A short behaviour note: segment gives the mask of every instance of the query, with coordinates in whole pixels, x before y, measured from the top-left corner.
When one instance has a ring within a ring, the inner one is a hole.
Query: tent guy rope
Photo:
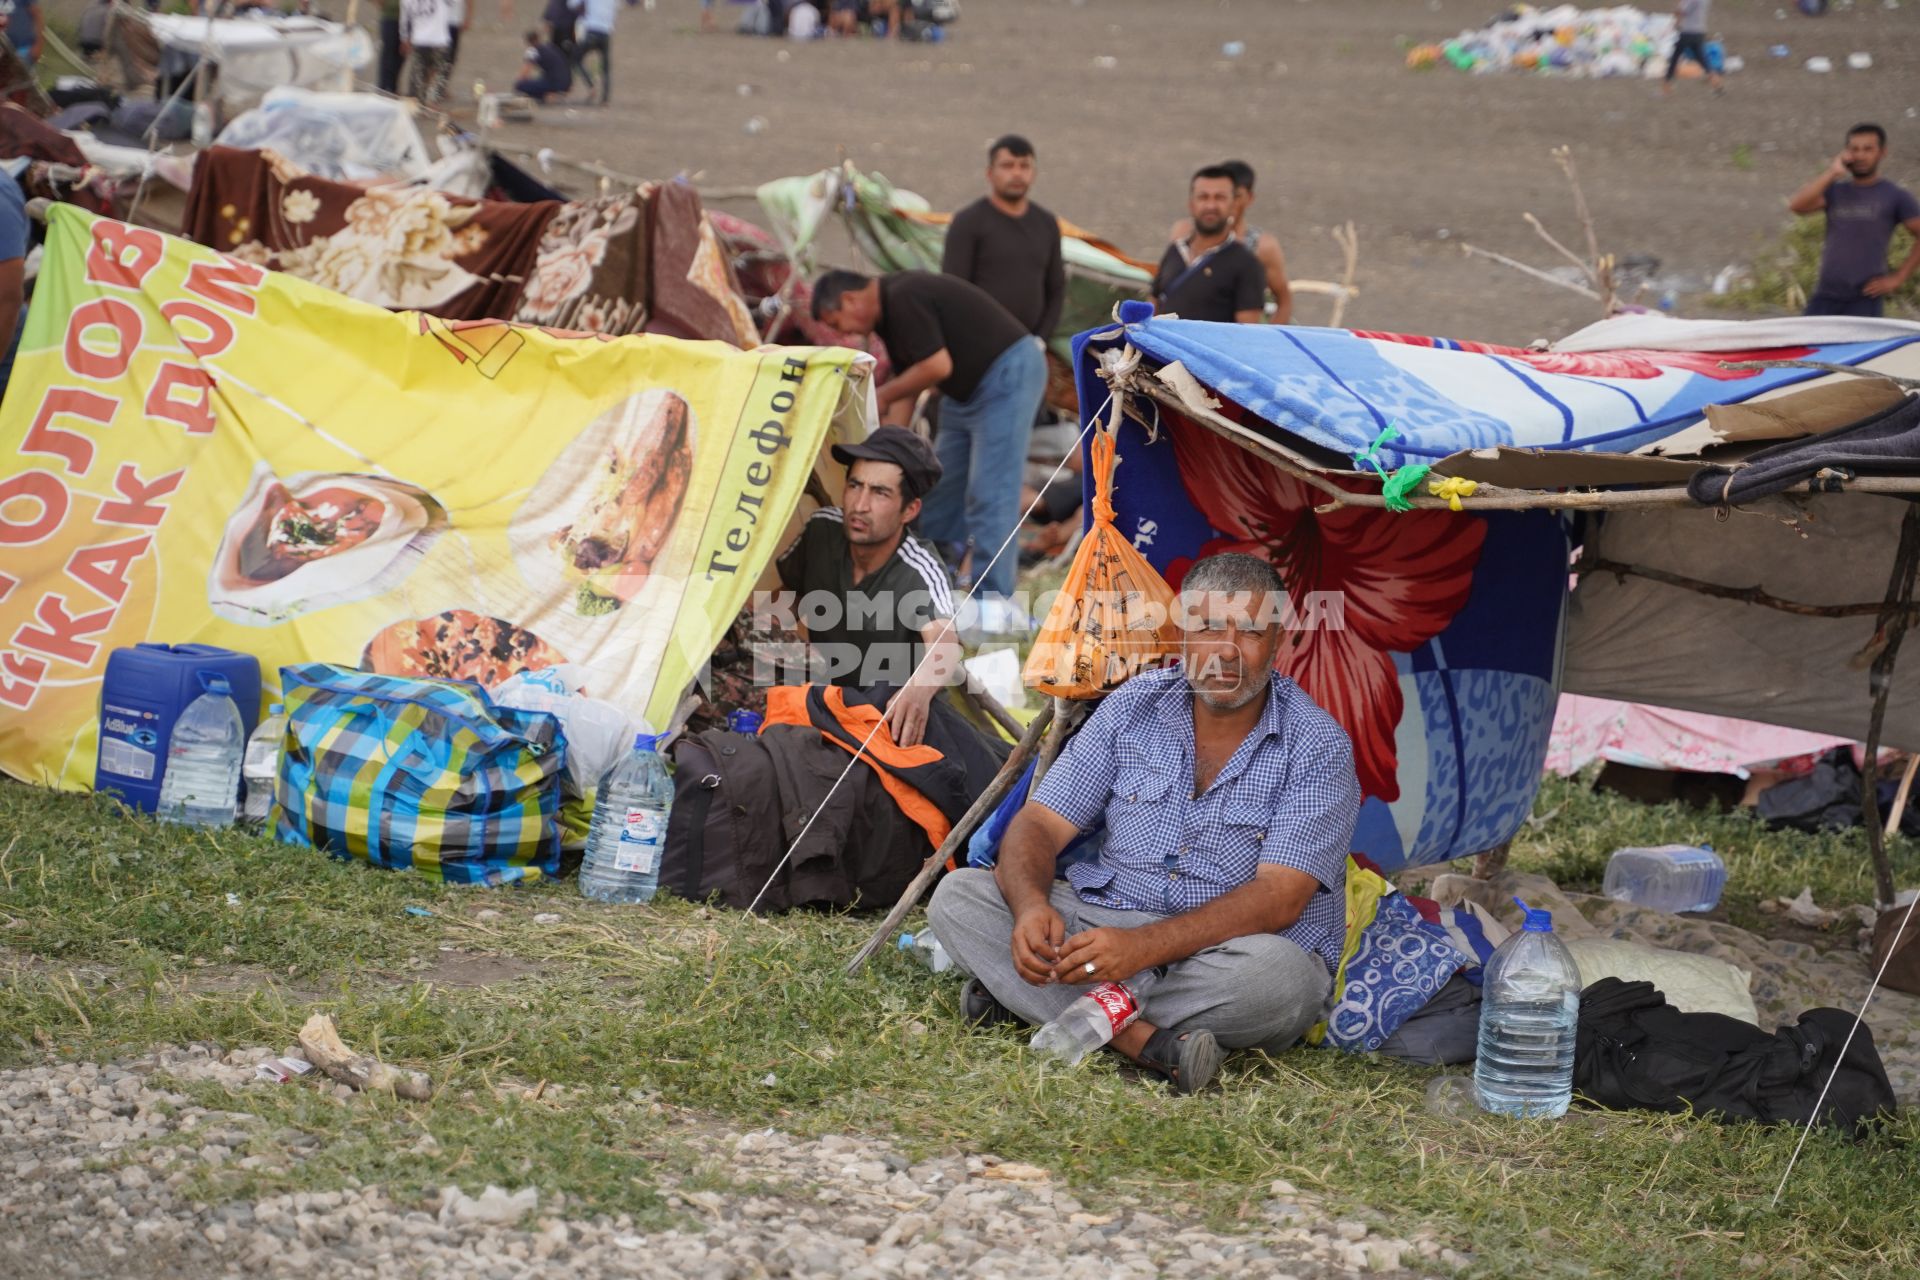
[[[794,850],[805,838],[853,768],[864,760],[868,747],[886,723],[883,716],[878,717],[816,808],[788,846],[747,908],[747,914],[753,914],[791,858]],[[1045,488],[1061,475],[1073,455],[1070,451],[1057,465],[1025,511],[986,565],[975,571],[974,580],[960,602],[960,608],[973,601],[987,572],[1017,540],[1021,524],[1038,508]],[[1100,410],[1090,416],[1075,442],[1076,451],[1115,398],[1111,393]],[[933,650],[930,646],[917,664],[908,682],[918,675],[932,657]],[[939,639],[944,640],[954,634],[955,618],[948,618]]]

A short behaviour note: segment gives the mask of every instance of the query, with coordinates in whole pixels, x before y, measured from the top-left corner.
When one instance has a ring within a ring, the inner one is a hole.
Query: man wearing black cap
[[[849,467],[840,506],[816,510],[776,566],[783,585],[797,595],[797,616],[807,629],[811,670],[838,685],[866,688],[885,683],[899,689],[888,704],[887,719],[894,741],[904,747],[922,742],[932,696],[958,676],[961,651],[950,624],[954,606],[945,569],[934,551],[905,532],[943,471],[928,443],[909,429],[883,425],[861,444],[833,446],[832,457]]]

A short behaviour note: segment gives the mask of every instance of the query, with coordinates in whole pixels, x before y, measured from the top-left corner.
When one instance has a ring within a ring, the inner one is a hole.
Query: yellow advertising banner
[[[639,710],[662,726],[783,541],[817,457],[831,438],[856,439],[866,432],[869,362],[849,349],[734,348],[654,337],[597,338],[494,322],[449,323],[415,313],[391,313],[158,233],[55,205],[38,284],[0,421],[0,768],[29,782],[80,788],[93,782],[99,688],[110,651],[143,641],[211,644],[255,655],[271,699],[281,665],[319,659],[392,673],[497,682],[519,668],[569,661],[588,671],[587,693]]]

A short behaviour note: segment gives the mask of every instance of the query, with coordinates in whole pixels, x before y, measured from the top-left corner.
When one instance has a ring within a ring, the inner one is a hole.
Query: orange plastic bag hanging
[[[1089,450],[1096,484],[1092,525],[1076,553],[1067,577],[1040,630],[1023,672],[1026,685],[1050,696],[1082,700],[1101,696],[1143,668],[1155,666],[1178,649],[1174,620],[1174,591],[1115,525],[1111,494],[1117,460],[1112,433],[1096,430]]]

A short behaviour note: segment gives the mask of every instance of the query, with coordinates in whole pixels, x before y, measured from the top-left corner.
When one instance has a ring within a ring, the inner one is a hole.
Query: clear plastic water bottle
[[[1574,959],[1552,930],[1551,912],[1532,909],[1516,898],[1525,915],[1525,926],[1500,946],[1486,966],[1473,1085],[1474,1099],[1488,1112],[1519,1117],[1556,1117],[1566,1113],[1571,1097],[1581,978]]]
[[[243,777],[245,785],[242,815],[244,821],[251,824],[263,824],[267,819],[273,800],[282,739],[287,720],[283,704],[273,703],[267,718],[262,720],[248,740],[244,754]]]
[[[1609,898],[1672,913],[1709,911],[1717,906],[1726,881],[1726,866],[1710,845],[1693,846],[1673,845],[1654,847],[1633,847],[1616,850],[1611,856],[1603,881],[1603,892]]]
[[[937,974],[953,969],[953,961],[936,936],[929,929],[923,929],[919,933],[903,932],[898,939],[898,949],[912,956]]]
[[[1151,972],[1143,972],[1123,983],[1105,982],[1092,987],[1057,1017],[1040,1028],[1031,1039],[1029,1048],[1036,1052],[1052,1055],[1068,1066],[1077,1064],[1089,1054],[1111,1042],[1114,1037],[1141,1016],[1143,995],[1151,980]]]
[[[224,675],[202,674],[199,679],[204,692],[187,706],[171,730],[157,813],[165,820],[198,827],[227,827],[234,822],[245,741],[242,716],[231,695],[231,686]]]
[[[657,750],[659,735],[641,734],[635,738],[632,750],[599,783],[580,876],[582,894],[591,900],[618,903],[644,903],[652,900],[657,888],[674,789],[666,762]]]

